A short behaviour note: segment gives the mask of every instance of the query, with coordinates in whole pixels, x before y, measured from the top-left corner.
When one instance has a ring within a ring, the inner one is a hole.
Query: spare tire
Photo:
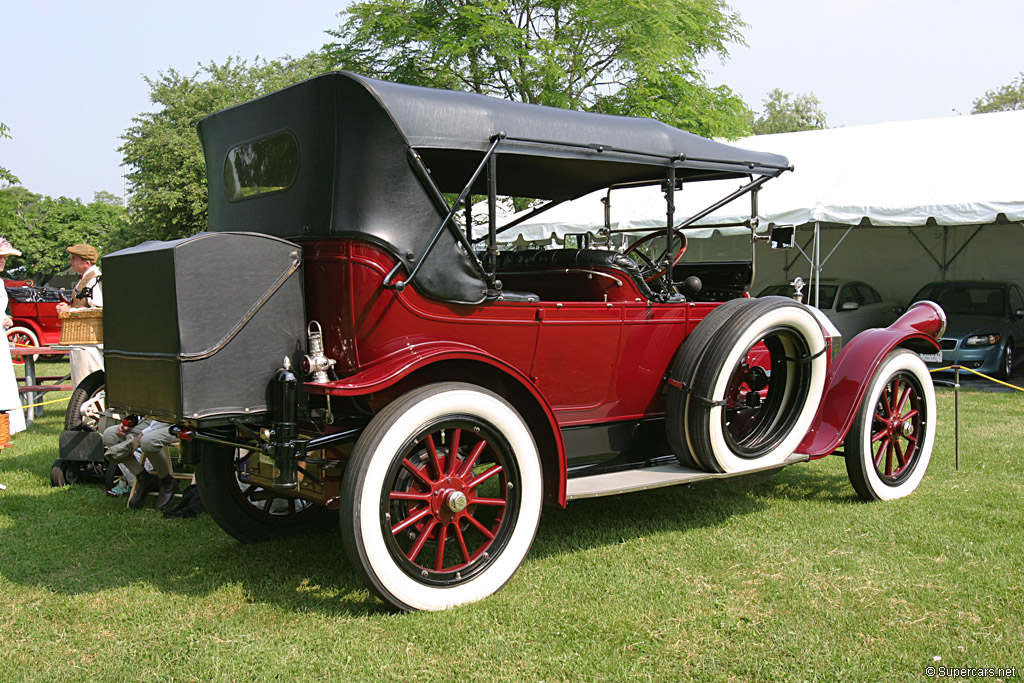
[[[708,471],[734,473],[781,464],[792,454],[807,432],[821,401],[827,368],[826,343],[819,322],[804,305],[784,297],[766,297],[740,309],[725,322],[713,337],[699,363],[692,381],[685,423],[687,443],[698,463]]]
[[[692,468],[702,468],[693,455],[686,438],[685,422],[689,396],[688,389],[691,385],[699,363],[706,352],[712,339],[730,318],[746,306],[753,304],[756,300],[748,298],[738,298],[727,301],[711,311],[699,322],[693,332],[689,334],[675,355],[668,377],[669,386],[666,397],[666,431],[668,440],[673,452],[682,466]]]

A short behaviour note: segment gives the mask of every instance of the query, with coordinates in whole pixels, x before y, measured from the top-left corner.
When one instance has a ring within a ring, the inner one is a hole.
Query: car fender
[[[557,483],[545,475],[546,487],[556,483],[554,494],[544,496],[564,508],[566,501],[566,486],[567,472],[565,446],[557,420],[551,406],[526,375],[517,369],[483,350],[472,345],[445,341],[410,345],[369,364],[357,373],[323,384],[307,382],[303,386],[308,393],[336,396],[360,396],[386,390],[418,371],[438,363],[450,361],[466,361],[486,364],[499,370],[512,379],[533,398],[549,428],[551,440],[549,444],[556,448]]]
[[[12,317],[13,322],[12,327],[25,327],[31,330],[42,343],[43,337],[41,328],[36,321],[29,318],[18,317]]]
[[[921,353],[939,351],[938,341],[946,327],[945,314],[938,305],[927,300],[915,304],[889,327],[870,329],[859,334],[846,344],[832,365],[826,377],[822,401],[809,430],[797,448],[798,453],[819,457],[832,453],[845,439],[872,377],[883,358],[895,348],[902,347]]]

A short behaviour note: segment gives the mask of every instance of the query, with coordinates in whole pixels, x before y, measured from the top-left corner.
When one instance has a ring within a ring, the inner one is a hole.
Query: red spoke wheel
[[[539,520],[542,483],[538,452],[525,422],[506,400],[484,389],[465,384],[449,383],[426,386],[400,397],[373,419],[356,444],[343,481],[341,510],[343,539],[350,562],[374,593],[400,609],[439,609],[478,600],[499,590],[520,566],[531,544]]]
[[[860,497],[866,500],[887,500],[906,496],[918,486],[930,460],[935,434],[935,399],[933,385],[926,367],[918,355],[899,348],[885,358],[874,375],[845,442],[846,465],[851,482]]]
[[[15,350],[19,347],[39,347],[38,339],[34,332],[28,328],[20,326],[15,326],[6,331],[8,342],[11,347],[11,355],[13,364],[24,364],[24,358]],[[34,360],[38,360],[38,355],[33,357]]]

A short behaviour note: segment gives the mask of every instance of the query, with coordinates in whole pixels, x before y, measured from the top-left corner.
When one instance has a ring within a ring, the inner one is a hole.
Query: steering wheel
[[[652,232],[631,245],[623,254],[638,262],[644,280],[649,283],[664,276],[670,268],[675,266],[681,259],[687,248],[687,241],[684,233],[678,232],[673,234],[674,239],[678,240],[679,246],[677,251],[671,261],[670,266],[664,267],[658,265],[664,261],[670,250],[664,247],[665,237],[664,232]],[[661,239],[661,250],[656,257],[652,258],[648,255],[649,250],[658,248],[656,240]]]

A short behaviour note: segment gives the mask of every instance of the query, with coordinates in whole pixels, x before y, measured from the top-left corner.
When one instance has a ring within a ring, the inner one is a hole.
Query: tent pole
[[[815,234],[813,255],[814,259],[813,267],[815,292],[814,293],[815,307],[819,307],[820,303],[820,261],[821,245],[820,224],[817,220],[815,223]]]

